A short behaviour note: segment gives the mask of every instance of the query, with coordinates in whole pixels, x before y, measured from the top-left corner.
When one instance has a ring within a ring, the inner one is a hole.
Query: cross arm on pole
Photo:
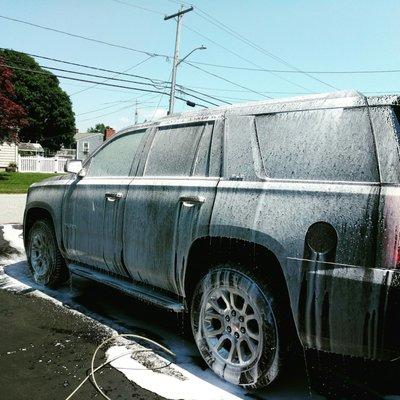
[[[186,13],[194,10],[193,6],[189,7],[188,9],[182,10],[178,12],[171,15],[167,16],[164,17],[164,20],[168,20],[172,18],[174,18],[178,16],[180,16]]]

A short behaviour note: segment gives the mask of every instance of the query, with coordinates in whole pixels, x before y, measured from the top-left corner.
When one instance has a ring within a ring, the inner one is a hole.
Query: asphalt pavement
[[[98,344],[110,335],[92,321],[70,312],[45,299],[32,295],[29,290],[22,292],[0,290],[0,323],[1,329],[0,352],[0,398],[5,400],[12,399],[41,399],[46,400],[65,399],[87,374],[90,359]],[[126,379],[122,373],[111,366],[103,368],[97,379],[107,395],[111,397],[127,399],[160,399],[161,397],[140,387],[133,382]],[[85,399],[100,398],[99,394],[91,383],[86,383],[78,393],[75,399]],[[100,351],[99,360],[104,359],[104,353]]]

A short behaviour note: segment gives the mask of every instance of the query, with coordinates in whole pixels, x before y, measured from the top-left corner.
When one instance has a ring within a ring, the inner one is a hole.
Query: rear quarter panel
[[[238,182],[222,181],[218,187],[212,220],[211,235],[233,237],[257,243],[273,251],[281,263],[288,288],[293,315],[301,341],[305,346],[345,354],[364,355],[367,350],[363,341],[366,316],[373,314],[381,294],[381,283],[385,275],[374,269],[375,231],[379,200],[379,185],[276,181],[266,182]],[[317,222],[325,222],[333,227],[337,235],[337,242],[327,259],[310,249],[306,242],[307,231]],[[266,276],[268,272],[268,265],[264,265]]]

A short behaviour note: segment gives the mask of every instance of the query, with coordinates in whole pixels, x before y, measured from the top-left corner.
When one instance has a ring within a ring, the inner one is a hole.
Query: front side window
[[[129,176],[130,171],[135,154],[146,131],[142,129],[142,131],[131,132],[117,137],[109,142],[106,146],[102,148],[91,158],[87,176]]]
[[[266,176],[271,178],[282,179],[343,181],[374,182],[379,182],[379,178],[374,140],[367,109],[361,106],[360,108],[344,108],[300,111],[261,115],[256,117],[256,129]]]
[[[151,176],[189,176],[193,174],[198,175],[207,175],[208,162],[208,153],[210,145],[213,123],[202,123],[189,125],[160,127],[157,132],[149,152],[144,172],[144,175]]]

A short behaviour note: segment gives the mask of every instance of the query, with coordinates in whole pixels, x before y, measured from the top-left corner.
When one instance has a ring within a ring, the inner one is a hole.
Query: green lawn
[[[51,173],[23,173],[13,172],[9,173],[5,172],[0,172],[0,193],[27,193],[28,187],[33,183],[41,181],[57,174]]]

